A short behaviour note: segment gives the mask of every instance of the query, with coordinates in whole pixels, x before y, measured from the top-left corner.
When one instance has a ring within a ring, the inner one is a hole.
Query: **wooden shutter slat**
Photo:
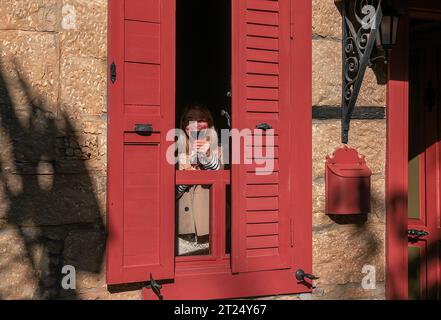
[[[256,175],[255,173],[251,173],[247,172],[245,178],[248,184],[271,184],[278,183],[279,181],[279,177],[278,172],[271,173],[270,175]]]
[[[123,9],[125,13],[125,19],[130,20],[135,20],[152,22],[159,23],[161,20],[161,0],[125,0],[124,3],[125,5]]]
[[[262,25],[250,23],[248,23],[247,26],[247,35],[252,36],[275,38],[277,39],[278,37],[279,32],[278,27],[274,26]]]
[[[246,212],[247,219],[246,220],[247,223],[269,223],[278,222],[278,211],[250,211]]]
[[[257,0],[246,0],[248,9],[252,9],[266,11],[272,11],[277,12],[279,9],[279,5],[278,1]]]
[[[277,101],[279,96],[279,94],[278,89],[274,88],[256,87],[248,87],[247,90],[247,98],[249,99],[262,100],[268,100]]]
[[[279,26],[279,22],[278,13],[274,12],[270,12],[251,10],[246,10],[246,22],[249,23],[263,24],[266,25]]]
[[[277,197],[260,197],[258,198],[246,198],[246,210],[254,211],[259,210],[278,210],[279,208],[279,198]]]
[[[254,74],[250,74],[248,75],[247,76],[247,86],[256,87],[274,88],[278,88],[279,84],[278,77],[277,75],[268,75]]]
[[[279,237],[276,235],[270,235],[268,236],[247,237],[247,247],[248,249],[273,248],[277,248],[279,245]]]
[[[278,248],[261,248],[257,249],[248,249],[247,252],[247,257],[251,257],[249,258],[256,257],[264,257],[268,258],[275,257],[278,255]]]
[[[278,223],[263,223],[261,224],[248,224],[247,227],[247,236],[251,237],[252,236],[276,235],[278,234]]]
[[[252,74],[275,76],[278,76],[279,72],[279,68],[277,64],[273,63],[269,63],[259,62],[250,61],[246,63],[246,69],[247,73]]]
[[[249,197],[270,196],[277,196],[279,191],[279,187],[277,183],[272,185],[247,185],[246,188],[246,196]]]
[[[247,48],[254,49],[268,50],[277,51],[279,48],[279,43],[278,39],[274,39],[270,38],[253,36],[247,36]]]
[[[257,175],[258,175],[267,171],[267,170],[271,170],[277,173],[280,169],[279,164],[279,159],[266,160],[266,159],[262,161],[261,159],[262,163],[254,163],[245,165],[246,171],[247,172],[257,173]],[[254,159],[254,161],[258,161],[260,159]],[[263,161],[267,161],[268,163],[263,163]],[[267,164],[271,161],[273,163],[271,164]]]
[[[257,49],[253,49],[247,48],[247,54],[246,54],[248,61],[253,61],[268,62],[277,63],[278,61],[278,53],[277,51],[273,51]]]
[[[277,101],[263,100],[247,100],[246,105],[247,111],[252,112],[278,112],[278,103]]]
[[[160,25],[155,23],[150,23],[135,21],[126,21],[125,22],[125,61],[135,61],[153,64],[160,64]]]

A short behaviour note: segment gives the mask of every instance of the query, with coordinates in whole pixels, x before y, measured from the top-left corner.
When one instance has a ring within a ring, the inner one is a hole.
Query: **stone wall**
[[[104,276],[106,167],[106,74],[107,0],[3,0],[0,5],[0,153],[0,293],[0,299],[140,299],[139,288],[127,288],[117,293],[109,293]],[[351,144],[364,154],[373,171],[373,211],[365,221],[334,221],[324,214],[324,160],[340,143],[340,121],[336,119],[313,120],[313,239],[314,273],[321,277],[312,296],[301,295],[289,298],[384,298],[384,190],[385,120],[359,120],[352,123]],[[340,103],[341,63],[341,16],[331,0],[313,0],[314,11],[313,30],[313,106],[338,107]],[[365,106],[385,106],[385,87],[377,85],[375,75],[370,69],[358,104]],[[60,288],[62,266],[72,264],[78,269],[76,290],[64,290]],[[377,289],[369,291],[361,289],[362,267],[366,264],[377,266]]]

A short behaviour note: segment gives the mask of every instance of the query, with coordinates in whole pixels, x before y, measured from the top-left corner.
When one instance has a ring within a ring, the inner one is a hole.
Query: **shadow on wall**
[[[363,238],[367,246],[364,249],[364,253],[362,257],[363,261],[370,261],[376,257],[382,248],[383,243],[378,238],[375,233],[368,224],[369,216],[374,214],[373,205],[371,205],[371,209],[370,212],[365,212],[357,214],[328,214],[328,217],[334,222],[339,225],[350,225],[354,226],[356,231],[355,234],[363,234]],[[370,200],[371,204],[381,201],[375,198],[374,194],[368,189],[367,185],[361,180],[358,184],[358,190],[353,190],[353,192],[357,192],[361,195],[370,193],[370,198],[362,197],[363,196],[358,197],[359,201],[358,206],[360,208],[367,208],[368,204],[365,202]],[[347,197],[342,198],[338,196],[333,200],[335,201],[334,206],[339,207],[341,206],[340,202],[344,201]]]
[[[6,248],[6,255],[0,263],[0,273],[3,283],[0,287],[0,295],[7,299],[17,298],[45,299],[78,298],[77,290],[66,290],[61,287],[63,265],[75,266],[77,280],[85,283],[92,278],[96,287],[102,269],[106,237],[103,216],[94,187],[94,178],[88,171],[80,148],[79,137],[75,132],[74,127],[65,113],[61,112],[56,116],[42,103],[43,99],[36,94],[24,76],[25,72],[18,67],[18,63],[14,62],[15,74],[14,83],[25,97],[26,105],[24,112],[13,105],[11,96],[3,70],[0,74],[0,142],[2,150],[0,154],[0,241],[0,248]]]

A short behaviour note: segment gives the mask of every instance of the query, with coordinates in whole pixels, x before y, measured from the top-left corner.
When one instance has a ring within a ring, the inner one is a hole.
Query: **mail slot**
[[[335,215],[342,215],[365,214],[370,212],[370,189],[372,172],[366,164],[365,157],[361,155],[354,149],[344,146],[335,150],[332,156],[327,156],[326,161],[326,172],[325,176],[326,182],[326,214]]]

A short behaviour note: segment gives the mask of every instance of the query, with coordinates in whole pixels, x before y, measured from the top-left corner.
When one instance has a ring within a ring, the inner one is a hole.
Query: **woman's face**
[[[196,122],[196,129],[198,132],[209,128],[208,120],[204,117],[203,113],[198,110],[190,110],[187,115],[187,122],[185,128],[187,135],[189,135],[190,131],[190,123],[192,122]]]

